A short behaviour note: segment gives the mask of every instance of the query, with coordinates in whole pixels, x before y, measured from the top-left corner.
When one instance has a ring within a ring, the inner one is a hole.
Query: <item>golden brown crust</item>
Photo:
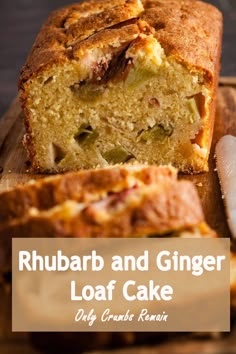
[[[110,2],[103,0],[97,3],[94,1],[86,1],[79,4],[72,5],[55,11],[49,16],[38,35],[26,62],[21,72],[19,83],[19,88],[31,77],[36,75],[40,70],[45,69],[49,66],[58,63],[62,63],[71,60],[76,59],[73,54],[73,46],[94,33],[100,30],[110,27],[139,15],[143,9],[141,2],[138,0],[114,0]]]
[[[210,79],[214,77],[216,65],[218,65],[219,54],[220,50],[222,27],[222,14],[213,6],[204,2],[188,0],[181,1],[177,0],[149,0],[144,3],[146,10],[142,18],[148,22],[152,26],[156,29],[156,37],[159,41],[168,55],[171,55],[193,69],[203,69],[208,74]]]
[[[209,4],[199,1],[186,0],[182,1],[176,0],[156,0],[144,1],[144,13],[140,2],[133,0],[114,0],[110,2],[107,0],[97,1],[99,2],[91,1],[84,2],[60,9],[52,13],[42,28],[33,46],[32,50],[22,71],[19,82],[19,86],[23,89],[23,85],[28,79],[49,66],[57,63],[61,63],[76,58],[73,53],[73,48],[75,44],[77,48],[80,42],[94,33],[107,28],[112,32],[112,26],[135,17],[141,19],[142,23],[146,22],[154,29],[155,35],[165,50],[167,55],[171,55],[191,68],[204,69],[211,80],[214,76],[220,52],[220,39],[222,31],[222,15],[215,7]]]
[[[92,200],[96,200],[103,195],[112,192],[132,187],[134,185],[147,185],[155,183],[159,183],[163,180],[170,179],[176,180],[177,176],[176,170],[170,167],[161,167],[153,166],[137,165],[133,167],[117,166],[110,168],[97,169],[64,174],[38,180],[38,181],[17,187],[9,191],[0,193],[0,224],[8,221],[9,219],[21,217],[28,212],[29,208],[33,207],[41,210],[45,210],[64,202],[68,199],[74,200],[78,202],[88,202]]]
[[[81,17],[75,22],[71,25],[66,23],[68,29],[67,32],[67,41],[66,46],[72,46],[77,43],[87,38],[96,32],[100,31],[109,27],[111,27],[120,23],[131,19],[138,16],[143,9],[141,2],[133,0],[127,1],[122,0],[120,1],[115,1],[110,3],[109,6],[104,6],[102,12],[95,13],[91,13],[88,17]]]
[[[137,24],[128,24],[126,26],[112,30],[107,29],[99,32],[95,34],[88,39],[84,41],[78,42],[73,46],[73,54],[74,58],[78,59],[83,56],[86,51],[95,47],[99,47],[99,46],[103,47],[108,41],[111,45],[119,42],[119,47],[126,43],[130,43],[133,40],[137,38],[140,33],[139,28]]]

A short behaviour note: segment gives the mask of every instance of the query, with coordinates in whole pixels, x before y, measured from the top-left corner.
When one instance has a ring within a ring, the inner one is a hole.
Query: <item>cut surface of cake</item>
[[[40,31],[25,65],[22,70],[19,82],[21,102],[25,117],[26,133],[24,142],[34,169],[43,172],[56,172],[111,165],[116,163],[135,162],[158,164],[171,163],[182,171],[197,173],[208,169],[207,163],[211,142],[214,121],[216,90],[218,79],[222,29],[222,15],[214,6],[200,1],[158,0],[143,1],[137,0],[91,0],[65,7],[52,13]]]

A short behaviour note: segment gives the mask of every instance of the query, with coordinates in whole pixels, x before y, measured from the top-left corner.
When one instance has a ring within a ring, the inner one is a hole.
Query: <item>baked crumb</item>
[[[211,5],[200,1],[185,0],[184,11],[179,0],[155,0],[151,1],[127,0],[99,1],[99,6],[93,2],[85,2],[63,8],[50,15],[38,36],[21,74],[19,84],[22,107],[26,117],[25,123],[27,132],[24,141],[33,169],[42,172],[62,172],[128,162],[133,163],[166,164],[171,163],[183,172],[196,173],[208,170],[208,158],[211,144],[215,107],[215,92],[219,68],[222,28],[222,17],[219,11]]]

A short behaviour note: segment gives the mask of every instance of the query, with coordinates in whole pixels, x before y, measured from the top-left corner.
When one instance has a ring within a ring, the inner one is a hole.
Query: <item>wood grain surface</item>
[[[181,175],[181,178],[189,179],[195,183],[198,189],[207,221],[221,236],[228,237],[230,236],[229,230],[226,221],[223,202],[221,196],[217,173],[215,170],[215,162],[214,157],[215,145],[222,135],[229,134],[236,135],[236,88],[232,82],[233,86],[227,86],[227,82],[224,78],[221,82],[222,86],[219,88],[215,127],[214,133],[208,173],[192,176]],[[29,174],[26,155],[22,145],[22,139],[24,131],[23,124],[23,119],[17,98],[16,98],[9,109],[0,121],[0,191],[14,186],[18,183],[24,183],[30,179],[43,177],[42,176]],[[182,336],[178,339],[173,339],[161,345],[154,345],[137,348],[128,348],[117,351],[109,351],[105,352],[99,351],[95,354],[115,353],[128,354],[168,354],[199,354],[203,353],[208,354],[225,354],[236,353],[236,330],[232,329],[232,333],[228,336],[224,336],[219,338],[201,340]],[[0,354],[35,354],[36,352],[31,346],[27,334],[15,333],[11,333],[11,297],[4,290],[0,288]]]

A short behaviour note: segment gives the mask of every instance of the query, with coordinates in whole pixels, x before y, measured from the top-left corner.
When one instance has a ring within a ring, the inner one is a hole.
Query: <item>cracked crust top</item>
[[[94,45],[94,41],[101,46],[106,45],[123,36],[137,37],[143,33],[147,34],[152,33],[160,43],[167,55],[172,56],[178,61],[183,63],[191,69],[201,69],[205,71],[209,79],[213,81],[215,71],[218,69],[218,58],[220,51],[222,28],[222,15],[214,6],[197,0],[149,0],[141,2],[140,0],[92,0],[68,6],[53,12],[46,21],[36,39],[25,65],[22,70],[19,81],[19,87],[23,89],[23,84],[28,80],[52,65],[73,60],[79,60],[81,51]],[[120,28],[119,34],[117,38],[117,28]]]

